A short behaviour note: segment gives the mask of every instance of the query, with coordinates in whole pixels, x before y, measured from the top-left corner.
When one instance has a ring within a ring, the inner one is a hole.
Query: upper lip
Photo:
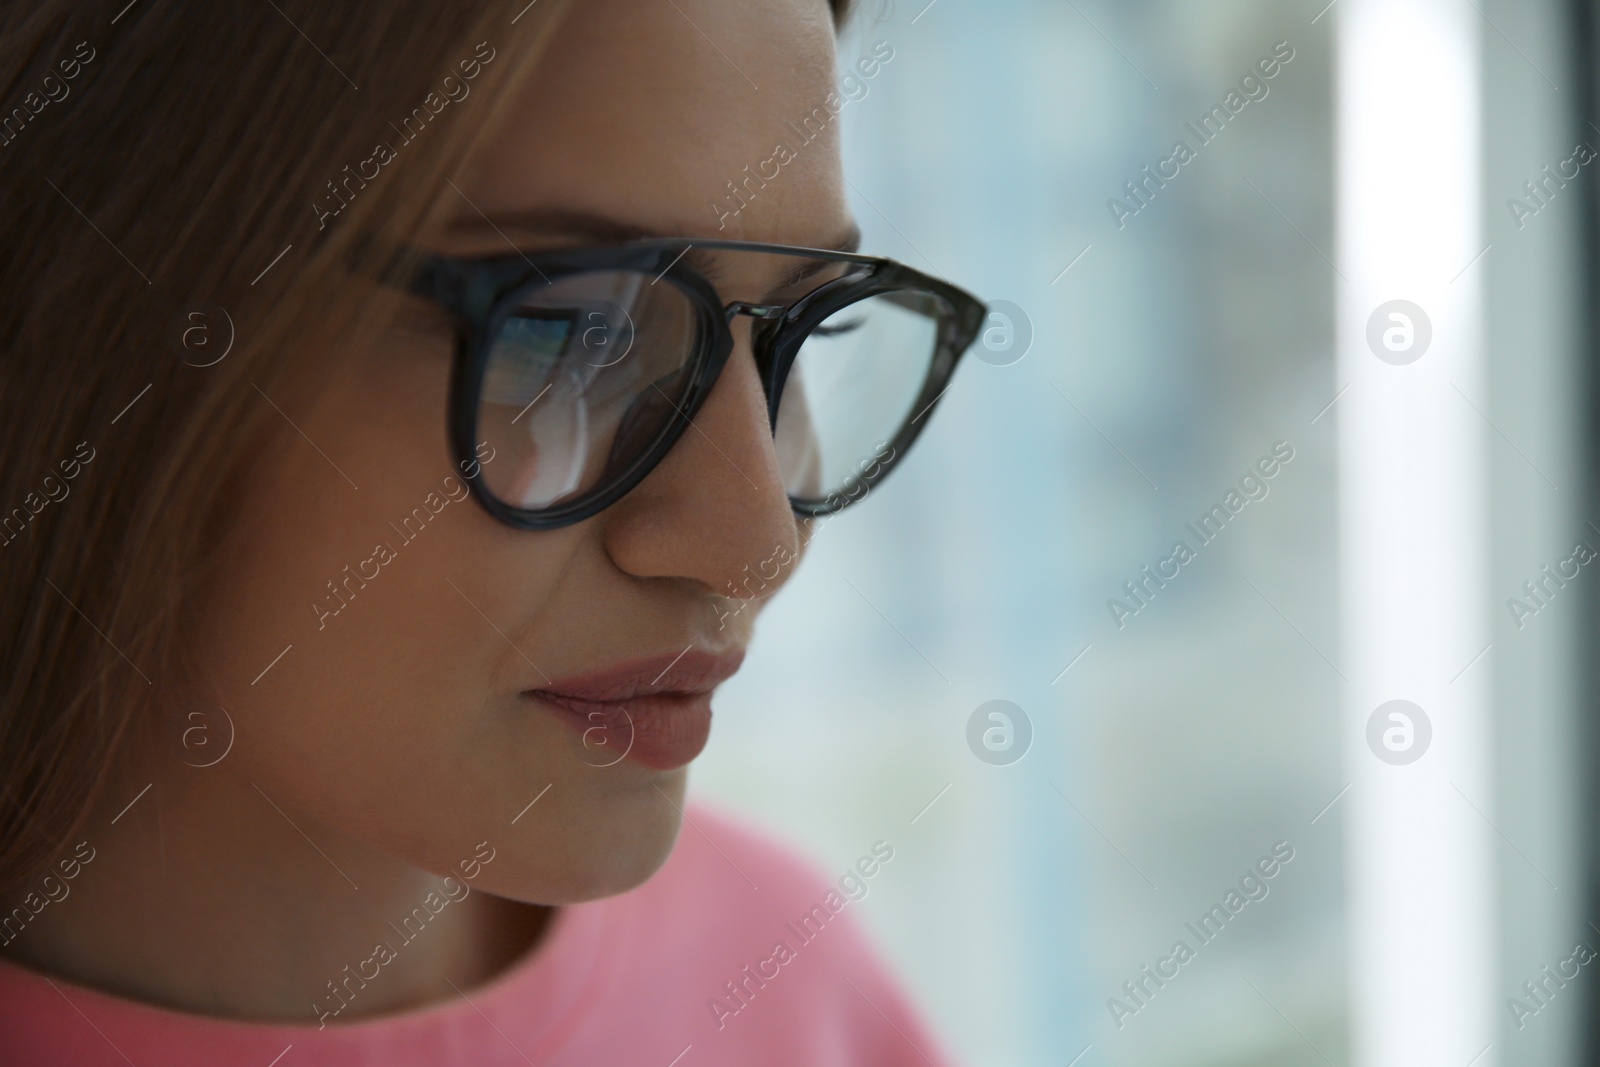
[[[530,691],[537,694],[585,702],[604,703],[624,701],[643,695],[674,694],[692,695],[709,693],[738,670],[744,658],[743,650],[718,654],[690,648],[628,661],[603,670],[558,679]]]

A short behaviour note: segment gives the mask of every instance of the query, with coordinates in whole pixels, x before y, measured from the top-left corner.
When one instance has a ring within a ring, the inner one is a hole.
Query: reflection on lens
[[[894,459],[889,444],[914,415],[935,355],[943,302],[932,294],[917,290],[903,290],[865,298],[833,313],[806,338],[784,385],[774,437],[788,495],[797,500],[819,502],[835,495],[853,499],[861,494],[881,465]]]
[[[478,436],[495,446],[498,461],[484,472],[488,489],[505,504],[522,509],[548,508],[594,489],[608,474],[633,462],[657,439],[688,383],[688,364],[695,350],[696,321],[689,297],[673,284],[650,285],[651,278],[632,271],[600,271],[569,277],[535,289],[507,316],[491,344],[479,406]]]

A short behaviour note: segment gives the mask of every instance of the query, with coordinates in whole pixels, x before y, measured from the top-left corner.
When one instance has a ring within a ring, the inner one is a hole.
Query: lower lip
[[[584,761],[601,768],[626,759],[658,771],[674,770],[687,765],[701,753],[708,740],[712,714],[709,694],[657,694],[619,701],[589,701],[540,692],[525,694],[555,713],[556,717],[581,733],[586,754]]]

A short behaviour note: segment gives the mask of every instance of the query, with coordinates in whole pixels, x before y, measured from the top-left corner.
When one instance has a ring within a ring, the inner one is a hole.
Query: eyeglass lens
[[[601,270],[563,277],[530,290],[504,318],[490,343],[478,410],[477,438],[493,445],[496,462],[483,467],[485,487],[506,506],[533,511],[565,505],[612,484],[658,441],[693,393],[699,324],[694,298],[672,280],[629,270]],[[914,412],[935,356],[942,300],[927,292],[904,290],[868,297],[834,312],[806,338],[785,383],[773,438],[787,492],[796,501],[819,502],[854,488]]]
[[[819,504],[836,494],[856,495],[855,488],[874,465],[892,458],[887,451],[902,427],[917,414],[913,409],[926,384],[938,343],[941,301],[928,292],[901,290],[867,297],[834,312],[807,336],[789,373],[781,397],[774,434],[786,488],[792,500]]]

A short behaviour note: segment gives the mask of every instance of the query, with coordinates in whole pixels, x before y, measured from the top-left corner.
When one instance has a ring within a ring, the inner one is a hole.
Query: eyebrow
[[[713,240],[718,238],[688,233],[678,229],[651,227],[632,221],[578,209],[556,208],[534,208],[485,214],[477,213],[460,215],[449,228],[458,232],[496,231],[516,249],[518,245],[506,234],[509,230],[543,237],[570,237],[601,244],[617,244],[650,239]],[[773,286],[774,292],[793,286],[831,265],[825,260],[798,258],[795,263]],[[831,239],[813,247],[818,250],[857,253],[863,239],[859,226],[852,222]]]

